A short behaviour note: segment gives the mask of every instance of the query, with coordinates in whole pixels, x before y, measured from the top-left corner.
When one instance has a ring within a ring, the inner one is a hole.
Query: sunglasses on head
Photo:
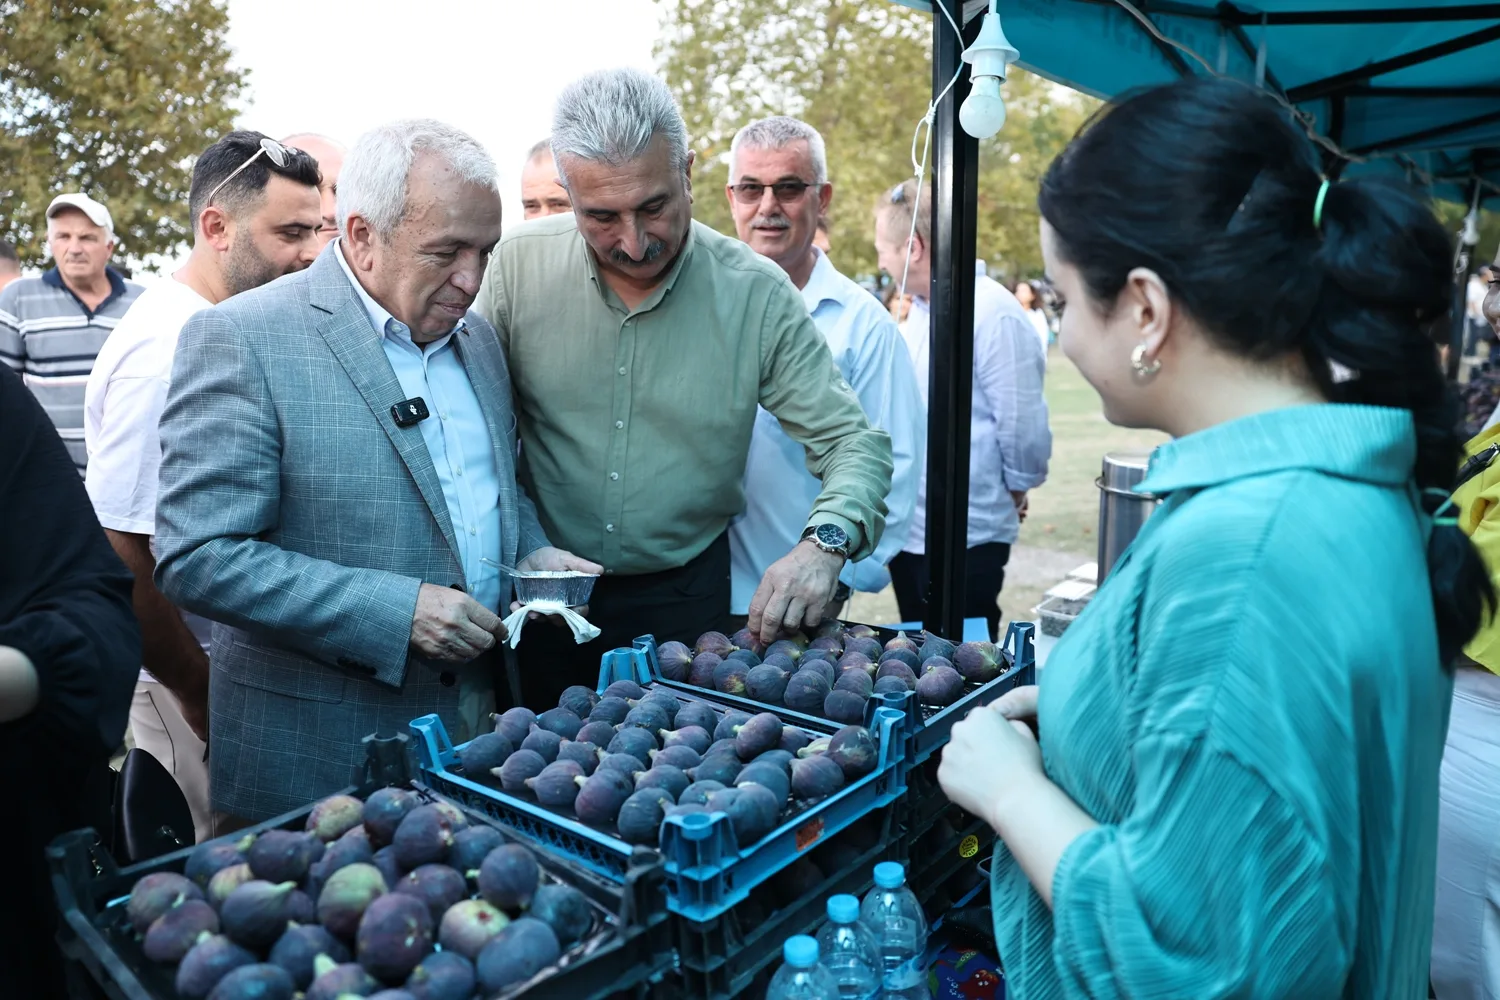
[[[259,148],[238,167],[226,177],[211,191],[204,205],[212,204],[214,198],[221,189],[263,154],[279,168],[286,168],[292,160],[294,150],[275,140],[268,138],[262,138],[259,143]]]

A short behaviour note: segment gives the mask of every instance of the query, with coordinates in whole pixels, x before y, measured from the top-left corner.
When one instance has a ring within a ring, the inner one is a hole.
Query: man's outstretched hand
[[[805,626],[814,627],[822,620],[824,609],[832,601],[845,560],[842,555],[826,552],[810,541],[803,540],[791,552],[768,568],[749,605],[748,630],[758,635],[763,643],[770,645],[783,629],[793,631]]]
[[[518,563],[517,569],[524,572],[579,572],[597,575],[602,575],[604,569],[601,565],[592,562],[565,550],[549,546],[544,546],[534,551]],[[589,608],[585,605],[572,610],[587,618]],[[549,616],[556,624],[565,626],[561,616]],[[518,610],[522,605],[517,601],[511,604],[511,611]],[[534,620],[542,616],[533,613],[528,616],[528,620]]]

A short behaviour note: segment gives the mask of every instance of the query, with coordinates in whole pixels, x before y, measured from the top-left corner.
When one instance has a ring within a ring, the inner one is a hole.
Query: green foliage
[[[190,238],[186,209],[192,157],[233,128],[233,105],[246,81],[243,72],[229,68],[228,15],[224,0],[0,0],[0,234],[15,241],[23,261],[36,265],[45,258],[45,207],[57,193],[81,190],[108,206],[124,251],[137,260],[148,254],[172,254]]]
[[[931,97],[931,16],[882,0],[656,0],[662,9],[663,35],[657,50],[658,63],[681,104],[699,164],[695,172],[695,217],[727,234],[734,230],[724,193],[729,145],[737,129],[755,119],[774,114],[793,114],[819,129],[827,143],[830,176],[836,188],[829,229],[835,264],[848,275],[875,273],[873,205],[881,194],[912,174],[912,137]],[[1041,173],[1091,111],[1095,102],[1015,69],[1006,89],[1010,120],[999,136],[982,144],[977,253],[1009,277],[1041,274],[1035,195]]]

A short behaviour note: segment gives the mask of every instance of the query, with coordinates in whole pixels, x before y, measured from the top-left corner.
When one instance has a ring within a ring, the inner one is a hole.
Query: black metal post
[[[1456,381],[1459,375],[1461,358],[1466,338],[1468,322],[1467,311],[1467,288],[1475,246],[1465,243],[1461,231],[1457,244],[1454,271],[1450,320],[1450,340],[1446,368],[1447,377],[1451,381]],[[1467,204],[1476,205],[1479,189],[1479,181],[1476,176],[1471,185]]]
[[[934,163],[933,173],[930,314],[930,357],[925,549],[930,570],[925,628],[956,641],[962,639],[964,619],[972,377],[978,141],[964,133],[958,122],[958,109],[969,91],[968,71],[938,106],[932,132]],[[961,25],[963,0],[934,0],[933,87],[936,95],[957,72],[966,43],[937,8],[946,8]],[[970,42],[978,34],[979,18],[964,33]]]

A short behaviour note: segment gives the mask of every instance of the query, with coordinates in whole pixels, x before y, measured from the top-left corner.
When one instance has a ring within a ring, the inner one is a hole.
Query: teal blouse
[[[1085,997],[1402,999],[1426,996],[1433,906],[1438,776],[1452,684],[1439,664],[1425,553],[1430,520],[1420,513],[1411,479],[1416,437],[1409,413],[1396,409],[1325,404],[1285,409],[1227,423],[1164,445],[1154,454],[1142,489],[1166,498],[1092,602],[1056,646],[1040,677],[1038,720],[1046,772],[1100,825],[1068,846],[1055,873],[1050,913],[1002,844],[995,851],[992,890],[997,940],[1012,1000]]]

